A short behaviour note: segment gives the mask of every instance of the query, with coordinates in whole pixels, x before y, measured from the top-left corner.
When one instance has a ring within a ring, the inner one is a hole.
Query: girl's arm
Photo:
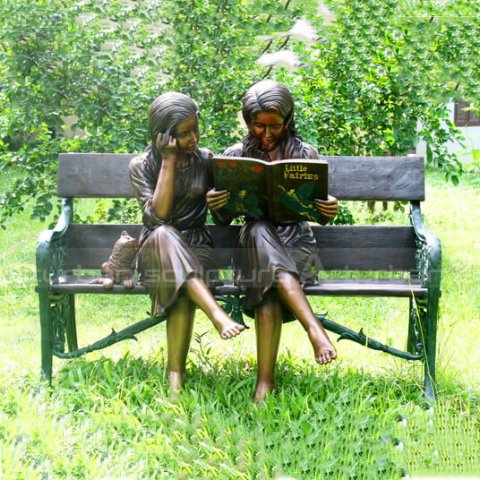
[[[220,213],[219,211],[222,207],[226,205],[230,196],[230,192],[226,190],[217,191],[215,188],[213,188],[207,192],[206,197],[206,203],[212,214],[212,217],[215,223],[221,225],[227,225],[231,223],[233,217]]]
[[[314,204],[317,211],[321,213],[325,217],[325,221],[320,222],[323,224],[326,224],[335,217],[337,212],[338,206],[338,202],[336,198],[328,194],[328,199],[326,200],[319,199],[315,199]]]
[[[164,134],[159,133],[156,140],[156,145],[159,150],[162,157],[161,167],[151,202],[151,206],[157,217],[161,220],[167,221],[170,217],[173,209],[175,177],[175,171],[178,154],[177,142],[175,138],[168,135],[164,137]]]

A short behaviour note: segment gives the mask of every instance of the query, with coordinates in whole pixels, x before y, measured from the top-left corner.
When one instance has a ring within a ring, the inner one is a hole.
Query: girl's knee
[[[151,235],[155,235],[160,236],[169,235],[174,233],[178,233],[178,230],[173,226],[168,224],[164,224],[155,228],[151,234]]]
[[[178,237],[180,234],[178,230],[174,227],[168,224],[164,224],[159,226],[150,234],[149,239],[158,242],[170,241],[174,237]]]
[[[268,221],[257,219],[258,220],[253,220],[248,224],[243,233],[244,239],[249,238],[253,239],[266,236],[272,237],[270,236],[276,236],[276,232],[272,225]]]

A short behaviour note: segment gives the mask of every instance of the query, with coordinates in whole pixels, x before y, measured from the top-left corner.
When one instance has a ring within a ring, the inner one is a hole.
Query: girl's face
[[[193,154],[199,142],[200,136],[199,131],[198,118],[195,116],[193,116],[181,122],[175,127],[173,136],[177,139],[177,145],[180,151],[186,153],[190,155]]]
[[[285,125],[284,118],[279,114],[275,112],[262,112],[257,114],[253,115],[253,119],[250,125],[250,131],[257,139],[262,149],[268,151],[274,150],[280,143],[284,133],[288,126],[289,125]]]

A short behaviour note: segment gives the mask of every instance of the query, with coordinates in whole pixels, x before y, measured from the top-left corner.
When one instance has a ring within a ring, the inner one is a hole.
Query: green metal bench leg
[[[67,318],[66,333],[68,349],[70,351],[74,351],[78,349],[78,344],[76,324],[75,309],[75,295],[71,294],[73,295],[68,295],[67,303],[68,313]]]
[[[438,308],[440,293],[442,254],[441,244],[438,237],[427,232],[421,215],[419,202],[412,202],[411,219],[416,236],[417,250],[416,256],[417,260],[418,274],[423,286],[428,288],[427,299],[417,300],[417,305],[421,320],[421,339],[424,346],[425,366],[425,397],[428,403],[436,401],[435,374],[436,347]]]
[[[435,372],[436,356],[437,321],[438,313],[438,296],[433,295],[429,295],[427,311],[425,317],[425,378],[424,382],[425,388],[425,397],[428,402],[435,402],[436,398]]]
[[[38,291],[39,299],[40,318],[41,336],[41,355],[42,375],[42,379],[51,382],[52,377],[53,355],[52,324],[51,305],[48,290],[43,289]]]
[[[409,323],[408,328],[407,351],[410,353],[417,353],[417,343],[419,342],[418,333],[418,315],[416,309],[416,303],[412,297],[410,297],[409,302]]]
[[[437,237],[433,237],[430,246],[429,266],[428,273],[429,287],[427,299],[427,308],[425,320],[426,324],[425,353],[425,394],[427,401],[432,402],[436,400],[435,370],[436,356],[437,323],[439,310],[440,287],[441,279],[441,247],[440,242]]]

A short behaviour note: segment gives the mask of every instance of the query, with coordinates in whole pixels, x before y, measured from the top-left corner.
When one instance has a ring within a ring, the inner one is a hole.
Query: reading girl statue
[[[239,235],[238,249],[239,253],[235,261],[237,281],[246,293],[245,308],[254,310],[257,340],[258,373],[254,401],[262,401],[274,388],[275,367],[283,322],[292,319],[292,315],[298,319],[306,331],[314,351],[315,361],[324,365],[335,359],[337,354],[320,322],[316,318],[301,286],[316,281],[316,273],[320,265],[317,253],[316,242],[308,222],[283,223],[273,224],[264,220],[252,219],[247,217]],[[269,161],[284,159],[318,159],[318,153],[313,147],[305,143],[296,132],[294,121],[294,102],[291,94],[285,86],[273,81],[265,80],[254,85],[244,94],[242,113],[248,128],[248,133],[241,143],[227,149],[223,154],[228,156],[257,158]],[[207,193],[207,203],[217,221],[228,223],[232,219],[223,217],[219,210],[228,203],[229,191],[217,191],[213,189]],[[329,195],[328,200],[315,199],[315,208],[326,218],[325,223],[336,215],[338,201]]]
[[[184,383],[186,359],[192,334],[195,306],[200,307],[207,315],[223,339],[238,335],[245,327],[233,321],[215,301],[204,279],[210,277],[215,270],[212,254],[212,244],[210,235],[205,225],[207,209],[205,198],[207,190],[211,188],[209,164],[211,154],[208,150],[198,148],[199,137],[198,112],[197,104],[187,96],[173,91],[159,96],[149,107],[149,128],[151,143],[142,154],[132,159],[130,166],[130,175],[132,186],[143,212],[143,228],[140,239],[139,254],[139,268],[142,282],[148,290],[152,301],[152,315],[167,313],[168,376],[169,384],[174,391],[180,389]]]

